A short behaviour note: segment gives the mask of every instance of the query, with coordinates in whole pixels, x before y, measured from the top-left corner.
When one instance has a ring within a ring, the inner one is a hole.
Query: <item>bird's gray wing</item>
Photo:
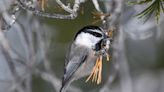
[[[64,84],[68,81],[69,81],[71,77],[74,73],[79,67],[86,59],[88,55],[88,53],[87,48],[83,47],[80,47],[74,44],[72,44],[70,48],[70,50],[68,54],[67,52],[65,63],[66,61],[65,66],[64,75],[63,80],[63,84]]]

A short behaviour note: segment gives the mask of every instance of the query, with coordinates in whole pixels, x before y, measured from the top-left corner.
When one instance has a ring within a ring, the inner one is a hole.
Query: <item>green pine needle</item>
[[[161,10],[164,14],[164,0],[141,0],[143,1],[135,2],[131,2],[128,4],[135,5],[139,5],[144,4],[151,3],[149,6],[138,14],[136,16],[139,18],[147,18],[144,20],[148,20],[152,15],[154,15],[157,22],[158,23],[160,18],[161,12]]]
[[[139,3],[139,5],[151,2],[154,0],[144,0],[142,1],[138,1],[140,2],[134,1],[128,2],[129,5],[138,5]]]

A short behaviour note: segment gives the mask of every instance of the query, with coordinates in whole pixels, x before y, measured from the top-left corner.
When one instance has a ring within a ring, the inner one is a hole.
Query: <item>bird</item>
[[[62,85],[59,92],[66,92],[66,90],[68,87],[73,81],[86,76],[90,74],[96,62],[96,60],[98,56],[95,55],[95,52],[101,50],[102,47],[101,46],[104,39],[108,38],[108,36],[107,36],[102,28],[98,26],[88,25],[79,30],[76,34],[72,42],[69,47],[68,51],[67,51],[65,59],[64,74],[62,81]]]

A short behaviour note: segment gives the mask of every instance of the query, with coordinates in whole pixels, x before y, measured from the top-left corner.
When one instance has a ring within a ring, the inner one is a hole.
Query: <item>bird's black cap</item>
[[[102,37],[102,34],[96,32],[90,31],[88,30],[90,29],[94,30],[98,30],[98,31],[102,32],[102,29],[100,27],[91,25],[87,25],[89,26],[86,26],[79,30],[76,34],[74,38],[75,40],[77,36],[82,32],[89,33],[97,37]]]

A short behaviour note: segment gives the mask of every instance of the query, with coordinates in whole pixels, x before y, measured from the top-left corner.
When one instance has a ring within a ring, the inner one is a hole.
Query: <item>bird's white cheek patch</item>
[[[95,45],[101,38],[95,37],[94,36],[87,33],[82,33],[76,38],[75,43],[76,44],[85,46],[89,48],[93,48]]]

